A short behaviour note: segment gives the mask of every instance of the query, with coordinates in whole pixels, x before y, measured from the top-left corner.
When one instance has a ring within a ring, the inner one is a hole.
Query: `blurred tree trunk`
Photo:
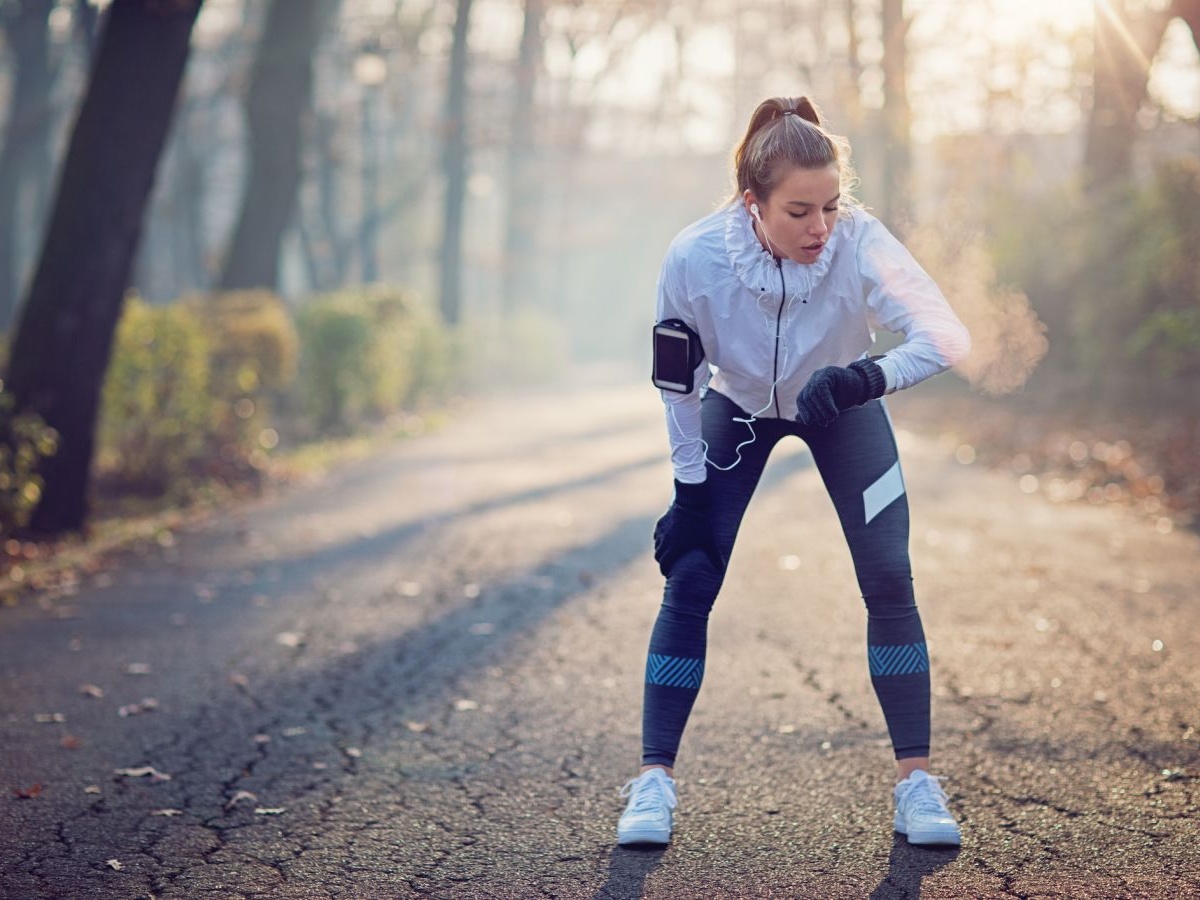
[[[0,23],[14,63],[12,87],[4,133],[4,145],[0,155],[0,332],[6,332],[11,326],[15,315],[23,267],[19,248],[21,199],[36,187],[38,169],[45,161],[52,122],[50,93],[52,82],[50,67],[48,19],[55,0],[24,0],[19,4],[6,3],[0,9]]]
[[[462,236],[467,174],[466,85],[468,62],[467,41],[472,0],[458,0],[448,72],[446,102],[443,123],[444,146],[443,159],[445,182],[443,232],[440,255],[440,276],[439,307],[444,321],[452,327],[460,322],[462,311]]]
[[[253,67],[246,103],[246,112],[250,149],[249,172],[241,208],[220,281],[222,290],[266,287],[272,289],[277,286],[283,237],[294,213],[301,172],[303,126],[305,117],[311,113],[313,90],[313,58],[327,15],[336,8],[336,0],[271,0]]]
[[[883,157],[882,212],[884,220],[895,230],[901,230],[904,218],[909,215],[908,206],[910,198],[912,161],[911,144],[911,111],[907,91],[907,51],[906,42],[910,21],[905,18],[902,0],[882,0],[883,56],[882,60],[884,105],[883,110]]]
[[[157,164],[165,141],[189,51],[190,37],[202,0],[180,0],[166,5],[157,0],[114,0],[69,145],[35,276],[13,340],[7,385],[15,400],[15,412],[33,411],[59,432],[58,453],[41,464],[44,492],[27,530],[34,535],[54,535],[82,529],[86,519],[88,481],[100,393]]]
[[[76,0],[73,11],[76,33],[84,47],[89,61],[93,59],[97,48],[102,19],[102,14],[98,7],[89,0]]]
[[[1111,0],[1095,4],[1092,110],[1088,121],[1084,164],[1086,184],[1091,187],[1125,181],[1132,173],[1133,151],[1138,132],[1137,113],[1147,94],[1150,64],[1158,49],[1172,14],[1167,10],[1148,10],[1136,15],[1130,11],[1128,0]]]
[[[537,161],[538,143],[536,139],[534,107],[537,78],[543,49],[542,24],[545,9],[543,0],[525,0],[524,21],[516,69],[516,89],[511,126],[508,165],[508,199],[504,267],[503,302],[505,313],[511,313],[520,306],[529,304],[533,293],[532,274],[536,224],[538,216],[537,177]]]
[[[1191,31],[1194,43],[1200,52],[1200,0],[1173,0],[1171,7],[1171,16],[1181,18]]]

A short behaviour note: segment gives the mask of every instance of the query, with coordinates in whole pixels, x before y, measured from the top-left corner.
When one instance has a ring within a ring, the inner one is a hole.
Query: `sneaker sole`
[[[618,845],[643,844],[666,845],[670,840],[670,832],[659,830],[635,830],[618,834]]]
[[[894,830],[905,836],[909,844],[920,845],[930,845],[961,846],[961,835],[959,829],[951,827],[923,829],[906,832],[903,828],[903,823],[897,820],[894,824]]]

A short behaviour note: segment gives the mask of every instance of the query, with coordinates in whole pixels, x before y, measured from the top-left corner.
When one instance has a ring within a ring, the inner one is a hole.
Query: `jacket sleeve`
[[[664,390],[660,391],[664,404],[674,477],[683,483],[699,483],[706,480],[705,449],[701,434],[701,392],[711,374],[707,361],[702,360],[695,370],[692,392],[685,394]],[[677,317],[694,330],[698,330],[684,283],[683,261],[669,252],[663,264],[657,287],[657,322]]]
[[[936,284],[900,242],[877,219],[867,223],[867,232],[858,248],[858,266],[866,284],[867,302],[880,326],[904,337],[904,341],[897,347],[888,351],[880,364],[887,378],[889,392],[910,387],[961,362],[970,351],[970,336]]]

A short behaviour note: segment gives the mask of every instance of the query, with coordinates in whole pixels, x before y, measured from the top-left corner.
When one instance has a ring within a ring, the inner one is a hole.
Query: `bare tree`
[[[59,432],[59,451],[40,465],[45,491],[28,527],[32,534],[53,535],[82,529],[86,521],[88,483],[100,391],[159,157],[163,148],[189,52],[190,37],[202,0],[113,0],[91,77],[69,144],[39,262],[13,341],[6,387],[15,399],[14,413],[34,412]]]
[[[335,8],[336,0],[272,0],[254,63],[246,104],[250,149],[250,169],[242,205],[220,282],[223,290],[276,286],[283,238],[293,214],[301,175],[303,123],[312,106],[313,58],[327,14]]]
[[[1171,7],[1171,13],[1182,20],[1189,28],[1192,34],[1194,44],[1200,51],[1200,0],[1173,0]]]
[[[75,0],[73,12],[75,19],[75,31],[85,50],[89,60],[93,58],[97,47],[103,14],[97,6],[88,0]]]
[[[450,325],[458,325],[462,314],[462,238],[467,172],[466,90],[468,59],[467,41],[472,0],[458,0],[449,65],[445,111],[443,119],[444,138],[443,167],[445,181],[443,231],[440,256],[439,307],[444,321]]]
[[[544,45],[541,32],[545,11],[544,0],[525,0],[523,29],[518,54],[508,164],[508,201],[505,240],[503,299],[505,310],[510,312],[523,302],[528,304],[531,291],[530,268],[533,253],[537,208],[536,156],[539,147],[535,134],[535,89]]]
[[[900,229],[908,205],[912,165],[911,136],[911,110],[907,90],[907,36],[911,21],[904,16],[903,0],[882,0],[882,22],[884,51],[882,60],[884,101],[883,114],[884,141],[883,152],[882,214],[892,228]]]
[[[48,19],[55,0],[25,0],[18,4],[8,3],[0,6],[0,24],[14,62],[13,88],[8,108],[3,149],[0,153],[0,333],[9,329],[15,315],[22,267],[18,252],[20,202],[23,193],[33,184],[35,171],[47,155],[52,116],[50,98],[52,80],[50,60]]]
[[[1108,0],[1095,6],[1092,107],[1088,122],[1084,165],[1087,183],[1092,186],[1124,181],[1131,173],[1133,150],[1138,132],[1136,116],[1147,95],[1151,61],[1161,43],[1172,14],[1170,10],[1144,9],[1135,15],[1128,0]]]

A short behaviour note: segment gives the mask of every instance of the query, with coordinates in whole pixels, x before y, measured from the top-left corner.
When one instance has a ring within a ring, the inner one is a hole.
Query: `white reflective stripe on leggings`
[[[905,488],[898,459],[889,469],[863,492],[865,519],[866,523],[870,523],[881,511],[904,494]]]

